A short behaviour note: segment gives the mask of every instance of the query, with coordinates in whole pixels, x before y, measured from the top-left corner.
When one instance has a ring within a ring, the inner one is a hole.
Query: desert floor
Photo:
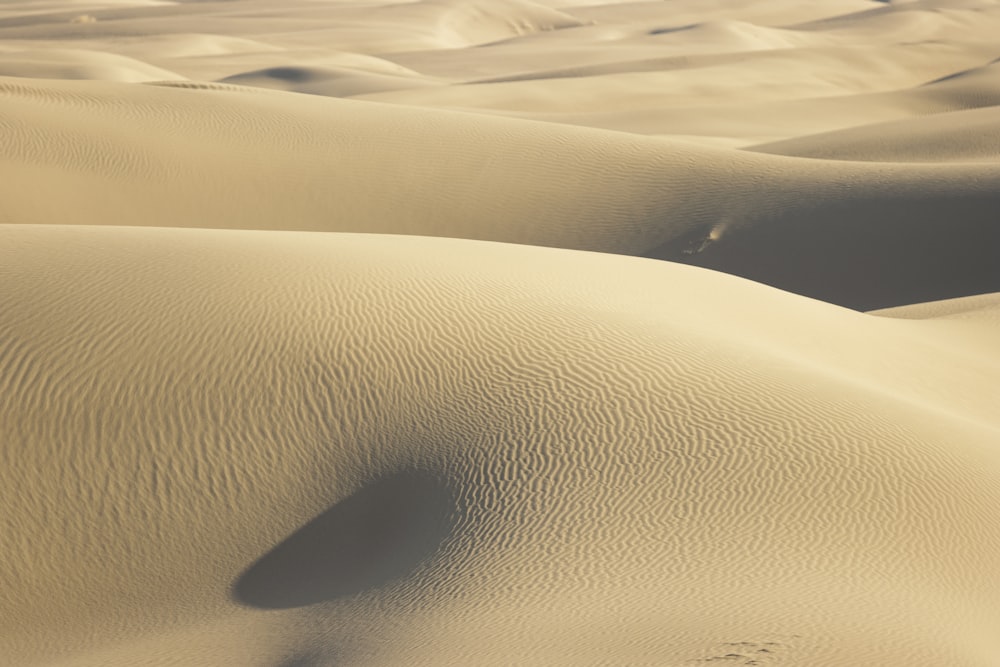
[[[998,0],[669,0],[630,2],[607,0],[6,0],[0,11],[0,664],[14,667],[554,665],[995,667],[1000,664],[1000,6]]]

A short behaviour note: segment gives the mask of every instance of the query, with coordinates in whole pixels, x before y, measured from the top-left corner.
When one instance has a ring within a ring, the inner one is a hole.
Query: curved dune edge
[[[993,529],[1000,502],[1000,428],[991,391],[1000,383],[1000,348],[983,338],[975,350],[934,321],[864,315],[715,272],[637,258],[440,238],[277,232],[0,225],[0,440],[4,457],[0,525],[8,549],[0,563],[2,609],[14,609],[0,636],[0,654],[22,665],[231,664],[237,665],[418,664],[695,664],[734,655],[790,664],[939,664],[986,667],[995,661],[1000,538]],[[325,572],[308,553],[325,548],[340,566]],[[276,593],[258,582],[261,570],[290,584]],[[336,526],[333,539],[309,537],[316,524]]]
[[[871,314],[912,319],[924,319],[935,318],[964,319],[970,318],[989,321],[997,319],[997,313],[1000,309],[1000,297],[995,294],[986,294],[954,299],[931,302],[875,311]]]
[[[1000,108],[992,107],[948,112],[851,128],[842,130],[747,147],[751,151],[821,159],[893,162],[925,162],[1000,161]]]
[[[1000,165],[914,165],[831,162],[704,148],[632,135],[502,118],[243,89],[221,85],[145,86],[95,82],[63,82],[0,78],[0,122],[9,144],[0,166],[0,189],[6,222],[140,225],[417,234],[511,242],[647,256],[706,266],[861,311],[1000,290],[994,250],[1000,243]]]
[[[0,76],[63,79],[88,79],[125,82],[141,82],[167,80],[185,80],[182,76],[170,71],[130,58],[119,55],[76,48],[52,49],[43,49],[0,52]]]

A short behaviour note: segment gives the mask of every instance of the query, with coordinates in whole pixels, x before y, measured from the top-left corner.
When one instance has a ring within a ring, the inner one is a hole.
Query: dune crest
[[[79,654],[85,663],[126,664],[133,659],[198,661],[209,637],[223,647],[257,636],[228,659],[243,664],[280,664],[294,651],[306,664],[398,662],[557,663],[602,660],[674,664],[771,646],[794,664],[874,663],[911,660],[983,665],[1000,581],[988,575],[1000,549],[991,521],[1000,498],[997,470],[1000,427],[985,389],[1000,382],[1000,352],[995,343],[974,381],[948,331],[926,332],[919,322],[863,315],[702,269],[602,254],[414,237],[92,227],[4,226],[2,233],[4,334],[0,365],[6,468],[4,532],[13,548],[3,561],[5,606],[21,610],[7,621],[2,652],[24,664]],[[343,531],[360,531],[349,546],[313,546]],[[369,562],[386,544],[400,561]],[[581,639],[581,623],[614,631]],[[307,537],[316,521],[345,527]],[[311,573],[311,586],[296,593],[295,573]],[[317,548],[333,548],[329,559],[308,563]],[[420,524],[441,525],[440,543]],[[957,373],[968,393],[953,394]],[[37,533],[40,520],[61,530]],[[285,639],[266,641],[268,626]]]
[[[164,80],[182,80],[181,75],[119,55],[76,49],[47,49],[6,52],[0,53],[0,76],[60,79],[93,79],[123,82],[140,82]]]
[[[503,241],[657,257],[722,270],[806,295],[863,310],[1000,290],[992,248],[1000,239],[994,213],[1000,205],[1000,164],[914,165],[811,161],[672,143],[624,134],[475,115],[310,97],[291,97],[217,85],[201,90],[125,85],[0,79],[1,119],[12,141],[0,184],[9,222],[98,224],[110,220],[133,225],[404,233]],[[39,197],[38,183],[61,196]],[[448,206],[442,207],[436,192],[447,192]],[[259,137],[251,148],[244,141],[249,132]],[[942,259],[928,265],[928,252]]]

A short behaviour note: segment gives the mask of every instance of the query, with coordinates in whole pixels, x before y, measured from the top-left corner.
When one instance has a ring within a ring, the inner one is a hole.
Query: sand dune
[[[574,0],[569,3],[575,15],[602,23],[618,24],[624,22],[658,25],[687,25],[708,21],[733,20],[747,22],[762,26],[779,27],[786,25],[814,21],[869,9],[872,4],[867,0],[818,0],[807,4],[790,0],[780,0],[764,3],[753,0],[735,0],[700,2],[673,2],[669,12],[665,12],[657,3],[644,1],[604,1],[578,2]]]
[[[1000,537],[991,529],[999,495],[996,406],[987,389],[1000,383],[1000,348],[983,344],[973,367],[965,340],[918,321],[864,315],[712,272],[654,261],[558,250],[404,237],[86,227],[3,227],[3,419],[8,481],[2,488],[9,552],[3,563],[5,607],[20,609],[6,624],[3,653],[21,664],[80,656],[64,664],[189,663],[214,655],[236,664],[412,663],[687,664],[732,654],[770,657],[792,664],[988,664],[994,654]],[[39,534],[39,521],[60,529]]]
[[[900,2],[891,2],[857,12],[844,12],[796,25],[797,29],[843,31],[867,36],[874,35],[897,39],[901,36],[917,40],[939,35],[967,37],[966,28],[974,28],[983,15],[995,12],[998,6],[996,0],[904,0]]]
[[[247,0],[237,3],[215,2],[168,2],[95,9],[87,13],[93,20],[73,21],[82,14],[73,9],[42,13],[17,14],[0,20],[0,36],[37,40],[92,38],[105,39],[150,34],[201,32],[223,35],[293,35],[297,33],[314,33],[309,37],[336,40],[345,51],[348,44],[384,51],[415,49],[464,47],[542,31],[556,30],[581,25],[581,21],[561,11],[530,0],[431,0],[397,3],[316,3],[305,1],[294,3],[292,11],[274,6],[269,0]]]
[[[860,160],[890,162],[955,162],[1000,161],[1000,109],[991,106],[986,108],[941,113],[884,123],[880,123],[812,136],[802,137],[750,147],[753,151],[814,158],[841,160]]]
[[[882,122],[908,119],[938,113],[976,109],[1000,105],[1000,82],[992,65],[966,71],[915,87],[892,91],[786,100],[773,100],[726,106],[708,100],[704,105],[656,107],[615,111],[575,111],[567,113],[545,112],[494,112],[504,116],[534,119],[620,131],[658,135],[670,138],[680,137],[703,144],[737,147],[795,139],[803,136]]]
[[[972,318],[984,321],[996,321],[998,302],[999,296],[995,294],[987,294],[955,299],[938,301],[911,305],[871,312],[881,315],[914,319],[944,318],[955,319],[963,319]]]
[[[647,107],[691,106],[697,103],[731,105],[734,95],[749,103],[872,92],[918,85],[970,63],[978,64],[997,53],[995,43],[970,46],[958,53],[951,45],[911,45],[840,48],[754,50],[726,60],[713,53],[704,65],[673,70],[656,68],[651,72],[633,71],[618,75],[602,74],[599,83],[586,78],[562,76],[548,80],[545,87],[539,87],[535,80],[459,86],[425,91],[406,91],[368,95],[365,99],[415,105],[465,109],[492,109],[531,112],[567,113],[579,107],[598,112]],[[651,45],[650,50],[659,50],[658,45]],[[664,97],[664,89],[672,93]]]
[[[396,665],[915,666],[996,667],[1000,618],[1000,173],[1000,2],[993,0],[680,0],[639,2],[608,0],[18,0],[0,5],[0,570],[0,666],[54,667],[159,665],[309,667]]]
[[[307,97],[293,97],[222,86],[204,90],[7,78],[2,85],[4,103],[0,117],[12,144],[0,170],[7,222],[102,224],[405,233],[502,241],[650,256],[720,269],[806,295],[864,310],[1000,290],[993,247],[1000,239],[995,213],[1000,205],[1000,165],[884,165],[803,160],[663,142],[623,134],[490,117]]]
[[[92,79],[125,82],[139,82],[184,79],[175,73],[119,55],[75,49],[47,49],[35,51],[0,52],[0,76],[11,77],[26,77],[60,79]]]

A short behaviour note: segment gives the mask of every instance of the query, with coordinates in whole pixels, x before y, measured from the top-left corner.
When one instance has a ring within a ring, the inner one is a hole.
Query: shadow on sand
[[[303,526],[249,567],[233,585],[232,596],[241,604],[268,609],[290,609],[360,593],[405,576],[436,552],[452,529],[454,501],[447,487],[429,474],[410,471],[379,479],[338,503]]]

